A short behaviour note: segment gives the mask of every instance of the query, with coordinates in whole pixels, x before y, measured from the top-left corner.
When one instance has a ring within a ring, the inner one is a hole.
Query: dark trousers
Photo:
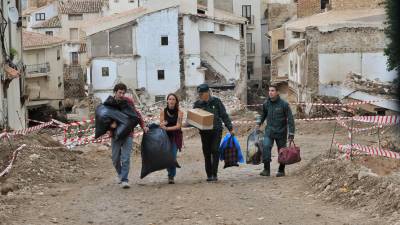
[[[217,176],[218,171],[219,159],[219,146],[221,141],[222,135],[222,131],[214,130],[201,130],[200,133],[202,144],[202,148],[205,161],[205,168],[207,176],[207,177],[216,176]]]
[[[271,159],[271,153],[274,141],[276,143],[278,150],[282,148],[287,146],[287,139],[286,137],[278,138],[272,138],[267,135],[264,136],[263,147],[263,155],[264,167],[265,169],[269,169],[269,164],[272,160]],[[280,172],[284,172],[285,168],[285,165],[284,164],[280,164],[279,166],[279,170]]]

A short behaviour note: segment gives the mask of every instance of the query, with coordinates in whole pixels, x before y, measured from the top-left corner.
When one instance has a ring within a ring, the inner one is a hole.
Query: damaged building
[[[90,62],[88,66],[88,80],[94,95],[104,100],[112,91],[113,86],[118,82],[125,82],[131,90],[142,88],[151,95],[153,101],[164,100],[167,93],[179,91],[190,96],[194,96],[195,86],[205,82],[216,86],[235,85],[238,93],[243,101],[246,101],[246,42],[245,38],[246,26],[246,19],[215,8],[213,2],[209,0],[206,6],[196,4],[197,0],[176,1],[150,1],[142,7],[104,17],[95,21],[90,21],[86,24],[84,29],[87,35],[87,45]]]
[[[327,1],[323,8],[318,3],[314,11],[302,12],[306,4],[319,1],[298,1],[298,13],[300,18],[286,23],[281,27],[269,32],[271,39],[272,81],[281,83],[290,101],[311,102],[315,96],[322,95],[363,101],[372,100],[381,100],[368,109],[372,111],[382,111],[381,107],[393,112],[398,110],[394,101],[386,100],[391,98],[390,90],[385,90],[385,84],[392,84],[396,76],[395,71],[387,71],[387,58],[384,54],[384,49],[386,45],[386,38],[384,32],[385,12],[375,0],[369,0],[370,4],[358,4],[354,1],[335,0]],[[361,88],[355,84],[348,84],[356,80],[376,83]],[[383,88],[374,91],[378,86]]]
[[[22,23],[18,16],[21,15],[20,1],[14,0],[10,0],[8,1],[1,1],[0,8],[0,79],[0,128],[4,128],[16,130],[26,128],[27,123],[26,110],[26,96],[24,92],[24,79],[23,70],[24,66],[22,58]],[[10,14],[11,11],[13,15]]]

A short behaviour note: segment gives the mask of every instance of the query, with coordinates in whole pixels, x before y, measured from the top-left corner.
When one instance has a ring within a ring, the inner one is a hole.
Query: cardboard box
[[[213,114],[202,109],[195,108],[197,109],[192,109],[188,111],[187,118],[187,122],[191,125],[196,127],[201,130],[209,130],[213,129],[213,124],[214,116]]]

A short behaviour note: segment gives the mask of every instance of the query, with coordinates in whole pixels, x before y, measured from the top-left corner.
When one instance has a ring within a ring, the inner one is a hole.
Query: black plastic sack
[[[258,130],[254,130],[248,137],[247,141],[246,158],[246,163],[248,164],[259,165],[262,161],[263,140],[264,133],[262,131]]]
[[[172,151],[172,146],[170,142],[169,138],[165,130],[161,129],[158,125],[153,125],[149,126],[149,132],[143,135],[141,147],[142,164],[141,175],[140,179],[142,179],[149,174],[156,171],[161,170],[172,167],[180,168],[180,166],[176,160]]]
[[[115,108],[103,104],[98,106],[96,110],[95,131],[95,138],[98,138],[103,135],[109,130],[112,123],[114,120],[117,124],[117,128],[113,132],[113,136],[117,140],[126,138],[134,129],[138,123],[137,118],[136,120],[119,110]]]

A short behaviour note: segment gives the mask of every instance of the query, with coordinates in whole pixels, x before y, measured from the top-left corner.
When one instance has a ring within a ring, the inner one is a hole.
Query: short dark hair
[[[272,87],[273,88],[277,91],[280,91],[278,89],[278,85],[276,84],[270,84],[269,87],[270,89]]]
[[[127,90],[127,86],[123,83],[119,83],[115,85],[113,89],[113,91],[114,93],[118,91],[118,90],[122,90],[126,92]]]

